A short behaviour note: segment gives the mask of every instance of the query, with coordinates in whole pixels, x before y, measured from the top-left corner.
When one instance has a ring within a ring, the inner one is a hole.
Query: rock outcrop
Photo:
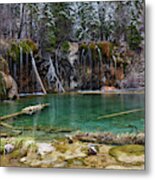
[[[6,61],[7,60],[4,60],[1,56],[0,59],[0,99],[2,100],[7,99],[14,100],[12,99],[17,99],[19,97],[18,94],[18,90],[17,85],[15,81],[11,75],[10,76],[8,65]]]

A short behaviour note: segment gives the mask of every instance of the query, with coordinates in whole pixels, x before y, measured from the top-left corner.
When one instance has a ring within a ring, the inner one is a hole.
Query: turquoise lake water
[[[144,108],[144,94],[136,94],[104,95],[57,95],[53,94],[53,95],[42,96],[21,98],[21,99],[11,103],[5,102],[0,102],[0,116],[1,116],[19,111],[23,108],[31,105],[35,105],[41,103],[49,103],[50,106],[36,114],[30,115],[23,115],[16,118],[10,122],[13,126],[18,126],[22,127],[26,126],[30,126],[34,127],[38,126],[60,128],[69,128],[75,130],[79,130],[85,132],[98,132],[109,131],[113,133],[124,133],[128,132],[131,133],[136,131],[140,132],[144,132],[144,111],[129,114],[105,119],[98,119],[98,117],[109,114],[141,108]],[[34,131],[32,135],[37,136],[37,132]]]

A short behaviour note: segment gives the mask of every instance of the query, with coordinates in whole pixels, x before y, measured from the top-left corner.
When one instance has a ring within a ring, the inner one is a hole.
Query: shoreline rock
[[[96,142],[88,142],[79,140],[75,134],[72,138],[72,143],[69,142],[67,137],[60,139],[54,139],[48,142],[38,142],[31,138],[2,138],[2,145],[4,148],[8,143],[15,148],[7,154],[3,153],[2,146],[1,148],[1,165],[4,166],[32,167],[55,168],[55,167],[60,168],[86,168],[119,169],[144,169],[144,145],[137,145],[133,144],[129,145],[116,145],[104,144]],[[82,138],[82,134],[78,135]],[[87,138],[89,135],[87,133]],[[98,136],[92,135],[96,137]]]

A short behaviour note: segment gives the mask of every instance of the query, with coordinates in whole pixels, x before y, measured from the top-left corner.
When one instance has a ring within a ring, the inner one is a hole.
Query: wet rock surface
[[[122,146],[118,146],[110,149],[109,154],[115,158],[118,162],[120,162],[128,164],[143,164],[144,162],[144,146],[140,145],[126,145]]]

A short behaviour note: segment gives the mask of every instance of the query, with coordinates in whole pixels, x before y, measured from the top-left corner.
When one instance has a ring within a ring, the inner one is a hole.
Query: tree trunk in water
[[[37,69],[35,61],[33,56],[33,52],[31,50],[31,54],[32,64],[33,68],[36,75],[36,77],[45,95],[46,94],[47,94],[46,90],[43,84]]]

